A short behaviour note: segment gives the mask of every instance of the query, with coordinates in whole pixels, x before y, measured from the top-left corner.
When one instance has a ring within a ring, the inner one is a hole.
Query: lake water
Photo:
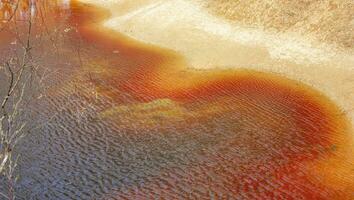
[[[20,160],[18,190],[21,199],[222,199],[338,199],[342,197],[350,199],[354,187],[347,182],[339,183],[334,179],[327,179],[327,174],[342,176],[340,169],[333,167],[335,162],[343,162],[341,155],[346,151],[349,128],[347,121],[338,108],[322,94],[303,84],[275,75],[245,69],[231,70],[197,70],[190,68],[182,56],[175,52],[135,41],[125,36],[102,27],[99,23],[110,15],[107,11],[77,2],[60,1],[49,3],[45,1],[36,5],[31,11],[35,17],[35,30],[33,37],[35,59],[40,65],[48,67],[53,73],[47,83],[49,87],[45,100],[37,107],[40,121],[47,121],[44,127],[33,132],[23,143],[18,152],[22,155]],[[3,32],[1,36],[1,55],[7,55],[14,39],[12,32]],[[345,163],[350,167],[354,163]]]

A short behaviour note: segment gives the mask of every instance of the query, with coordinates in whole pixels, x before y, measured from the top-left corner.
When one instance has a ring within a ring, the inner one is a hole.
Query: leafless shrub
[[[15,170],[17,166],[20,156],[14,151],[17,147],[29,133],[38,128],[41,125],[33,125],[32,118],[35,113],[34,104],[39,102],[43,96],[42,91],[44,87],[44,81],[47,77],[48,71],[42,69],[36,63],[32,53],[33,46],[31,42],[33,27],[33,20],[30,12],[23,23],[26,26],[25,33],[16,37],[20,48],[15,51],[6,59],[0,65],[0,82],[1,86],[0,91],[0,171],[1,181],[6,182],[6,188],[0,188],[0,199],[16,199],[15,184],[18,178]],[[14,20],[20,1],[15,1],[12,6],[13,10],[6,19],[8,24]],[[4,25],[0,30],[4,30]]]

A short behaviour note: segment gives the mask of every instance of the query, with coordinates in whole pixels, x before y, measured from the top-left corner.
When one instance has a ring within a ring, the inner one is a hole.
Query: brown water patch
[[[141,77],[127,83],[129,87],[124,91],[132,93],[143,102],[148,102],[157,99],[170,99],[181,104],[184,111],[184,121],[174,121],[176,127],[189,127],[189,124],[197,123],[206,124],[205,135],[217,131],[213,126],[207,126],[217,119],[223,119],[218,122],[232,130],[226,134],[235,134],[235,137],[230,138],[225,145],[224,151],[215,153],[212,147],[207,147],[203,155],[215,166],[207,169],[200,163],[194,163],[197,167],[189,169],[181,175],[181,182],[174,182],[174,174],[180,172],[172,171],[165,172],[172,177],[164,177],[173,183],[170,189],[158,190],[162,183],[158,181],[146,189],[138,192],[138,197],[145,197],[156,193],[171,199],[174,193],[183,193],[183,189],[175,191],[174,187],[183,185],[198,188],[197,184],[206,185],[216,193],[227,194],[234,196],[244,195],[248,198],[252,197],[251,193],[259,197],[276,197],[278,192],[294,192],[298,197],[315,198],[340,198],[352,196],[351,190],[353,186],[351,166],[353,162],[349,152],[351,140],[347,122],[337,107],[324,96],[310,88],[293,81],[267,74],[244,70],[233,71],[195,72],[191,71],[181,72],[185,76],[164,76],[170,78],[154,78],[143,81]],[[223,183],[218,186],[203,176],[209,172],[215,174]],[[156,126],[171,126],[167,121],[175,120],[171,117],[164,117]],[[271,187],[266,193],[258,193],[262,187]],[[207,194],[202,192],[200,197],[206,198]],[[190,131],[186,131],[181,134],[188,136]],[[233,156],[224,158],[226,153]],[[238,134],[250,134],[242,137]],[[140,128],[148,128],[142,124]],[[274,188],[271,186],[282,183]],[[228,169],[221,167],[228,165]],[[228,176],[231,180],[225,181]],[[224,130],[218,133],[222,135]],[[337,161],[338,166],[333,165]],[[116,115],[122,114],[118,111]],[[299,185],[304,187],[299,189]]]

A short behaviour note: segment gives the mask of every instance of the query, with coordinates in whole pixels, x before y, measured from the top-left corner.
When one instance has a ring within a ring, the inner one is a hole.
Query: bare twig
[[[16,34],[18,40],[23,52],[21,54],[15,53],[13,57],[3,63],[0,68],[4,71],[5,79],[0,79],[0,81],[6,81],[5,85],[7,88],[2,98],[0,94],[0,175],[7,180],[7,186],[6,191],[1,191],[0,194],[1,198],[12,200],[16,198],[15,189],[14,185],[17,178],[15,174],[15,170],[17,166],[19,155],[15,155],[13,150],[20,141],[27,135],[28,131],[26,131],[30,122],[25,120],[23,120],[26,116],[25,110],[28,111],[27,107],[31,101],[36,100],[33,93],[39,86],[33,84],[34,79],[37,79],[37,83],[43,83],[44,77],[42,77],[37,73],[38,67],[33,65],[31,52],[32,48],[31,40],[33,25],[31,14],[26,21],[27,27],[25,34],[25,40],[21,42],[21,38],[20,34]],[[20,1],[16,1],[14,11],[8,20],[11,21],[14,17],[19,6]]]

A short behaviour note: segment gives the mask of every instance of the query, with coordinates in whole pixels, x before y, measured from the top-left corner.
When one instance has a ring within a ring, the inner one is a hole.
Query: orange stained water
[[[226,198],[232,196],[242,198],[274,198],[282,195],[289,198],[326,199],[349,199],[353,197],[354,179],[351,130],[348,122],[334,103],[318,92],[303,84],[270,74],[246,70],[197,70],[189,69],[185,62],[175,53],[139,43],[106,29],[99,23],[110,15],[105,11],[79,4],[73,4],[76,14],[71,19],[73,23],[78,23],[79,31],[87,42],[95,43],[102,52],[118,51],[120,56],[109,58],[113,63],[108,73],[101,75],[109,82],[109,86],[100,85],[100,91],[111,95],[119,102],[119,96],[110,93],[109,87],[113,85],[125,93],[129,93],[139,102],[143,104],[161,99],[168,99],[175,102],[172,106],[182,108],[182,113],[175,114],[183,117],[182,123],[169,116],[164,119],[169,122],[160,121],[156,126],[166,126],[173,122],[177,128],[184,131],[178,132],[186,137],[193,133],[191,124],[199,123],[205,126],[204,134],[220,137],[220,144],[199,149],[195,153],[206,159],[197,160],[185,171],[170,169],[161,172],[161,176],[151,178],[151,182],[138,188],[130,188],[126,193],[117,192],[119,198],[152,198],[156,195],[167,198],[181,197],[186,198],[207,198],[212,196]],[[225,126],[219,131],[213,123],[216,119]],[[228,140],[222,139],[224,134],[230,134]],[[119,68],[130,68],[125,72]],[[148,128],[140,124],[141,130]]]
[[[99,96],[110,97],[119,105],[111,108],[101,114],[118,124],[122,124],[123,129],[135,130],[136,137],[144,139],[149,131],[162,132],[164,137],[174,134],[191,144],[186,154],[176,152],[176,160],[163,160],[158,164],[172,166],[162,168],[157,175],[149,177],[143,184],[126,186],[116,191],[109,191],[106,199],[150,199],[158,197],[165,199],[228,199],[232,198],[247,199],[271,199],[283,197],[290,199],[354,199],[354,170],[352,129],[348,121],[338,107],[324,95],[308,86],[280,76],[245,69],[229,70],[192,70],[178,53],[138,42],[103,27],[100,23],[110,16],[107,11],[72,1],[71,6],[71,16],[67,24],[74,27],[78,30],[68,33],[74,43],[82,40],[82,49],[95,45],[95,50],[91,50],[81,55],[83,60],[90,60],[80,65],[82,72],[94,77],[89,82],[95,85]],[[128,94],[133,102],[128,102],[121,94]],[[146,148],[156,148],[147,144]],[[129,112],[124,112],[125,108],[129,108]],[[179,146],[176,140],[175,148]],[[168,129],[175,130],[168,133]]]

